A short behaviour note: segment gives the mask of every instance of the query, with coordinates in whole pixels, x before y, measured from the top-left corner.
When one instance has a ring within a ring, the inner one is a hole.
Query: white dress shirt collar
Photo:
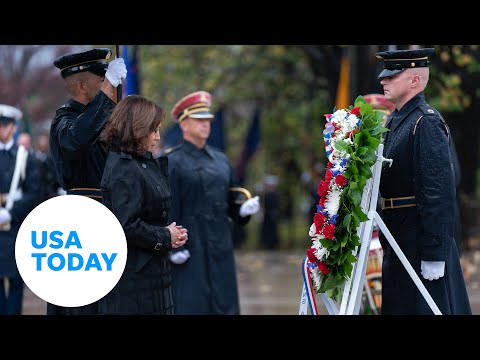
[[[12,147],[14,143],[14,139],[12,138],[9,142],[5,144],[1,142],[0,143],[0,150],[6,150],[8,151]]]

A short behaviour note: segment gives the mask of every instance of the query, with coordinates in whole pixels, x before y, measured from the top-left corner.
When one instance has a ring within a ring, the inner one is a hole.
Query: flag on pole
[[[182,138],[182,133],[178,123],[177,123],[172,126],[161,136],[162,148],[165,149],[177,145],[181,142]]]
[[[138,63],[138,45],[133,45],[130,50],[128,45],[124,45],[122,50],[123,56],[127,70],[127,76],[124,82],[124,96],[135,94],[140,95],[140,77]]]
[[[221,151],[225,151],[224,125],[223,115],[224,111],[224,107],[220,107],[216,112],[212,123],[211,124],[211,130],[210,135],[207,141],[207,144],[215,147],[221,150]]]
[[[340,109],[347,108],[350,104],[350,63],[347,52],[348,49],[344,48],[342,54],[340,65],[340,71],[339,78],[336,95],[336,104],[335,102],[336,109]]]
[[[255,154],[259,147],[261,134],[260,123],[260,110],[257,108],[254,112],[251,124],[246,135],[242,152],[238,161],[235,168],[235,172],[238,183],[241,187],[245,183],[246,177],[246,171],[248,163]]]

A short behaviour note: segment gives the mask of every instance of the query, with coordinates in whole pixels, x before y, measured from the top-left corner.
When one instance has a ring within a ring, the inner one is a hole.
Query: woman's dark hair
[[[122,151],[143,155],[145,151],[142,143],[144,139],[157,129],[165,117],[165,111],[160,106],[140,95],[129,95],[118,102],[110,116],[106,126],[101,136],[101,140],[105,142],[110,146],[114,144]]]

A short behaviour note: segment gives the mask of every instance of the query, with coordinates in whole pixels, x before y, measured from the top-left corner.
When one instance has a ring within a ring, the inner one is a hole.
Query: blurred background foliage
[[[460,190],[466,210],[477,209],[479,191],[478,178],[479,149],[478,142],[479,120],[480,48],[476,45],[249,45],[129,45],[129,52],[137,46],[137,66],[141,94],[157,102],[169,112],[174,104],[188,93],[202,89],[212,93],[212,111],[224,107],[225,151],[234,165],[239,162],[246,135],[255,110],[259,109],[261,113],[260,123],[261,135],[258,149],[248,163],[245,186],[254,193],[263,194],[265,175],[275,175],[279,178],[278,189],[281,198],[279,220],[281,248],[306,248],[309,240],[308,229],[312,220],[309,211],[312,204],[312,195],[326,162],[322,133],[325,120],[324,114],[332,112],[338,98],[341,59],[348,59],[348,99],[350,104],[359,94],[383,93],[376,77],[382,64],[374,57],[376,52],[394,48],[435,47],[436,55],[431,60],[431,80],[426,91],[427,101],[440,110],[451,129],[459,157],[462,173]],[[25,113],[22,129],[34,136],[48,130],[55,111],[67,98],[59,71],[51,64],[56,56],[93,47],[109,47],[115,53],[115,45],[87,45],[0,45],[0,102],[17,106]],[[243,246],[252,248],[259,247],[259,229],[262,218],[260,213],[247,227],[247,232]],[[465,217],[466,234],[476,231],[476,218],[467,211]],[[164,134],[176,124],[169,116],[163,127]]]

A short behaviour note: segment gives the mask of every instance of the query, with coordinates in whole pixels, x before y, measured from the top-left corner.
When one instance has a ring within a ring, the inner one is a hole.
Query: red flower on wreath
[[[354,107],[350,112],[350,114],[357,115],[361,114],[360,113],[360,107]]]
[[[348,182],[347,178],[343,175],[340,174],[335,177],[335,181],[336,185],[340,187],[344,187]]]
[[[351,138],[357,131],[358,133],[358,129],[355,129],[351,131],[346,133],[345,136],[347,138]]]
[[[318,267],[322,274],[327,275],[331,272],[330,271],[326,263],[322,261],[319,261],[318,263]]]
[[[320,204],[323,208],[325,206],[326,196],[322,196],[319,201],[319,206]]]
[[[325,181],[326,183],[330,183],[331,180],[333,176],[332,172],[329,168],[326,172],[325,177]]]
[[[316,233],[318,234],[323,227],[323,225],[325,221],[325,217],[323,213],[321,212],[316,212],[314,216],[314,222],[316,229]]]
[[[323,234],[326,239],[331,239],[332,241],[335,237],[334,235],[336,227],[332,224],[327,224],[323,230]]]
[[[316,258],[315,251],[316,249],[312,247],[311,247],[307,250],[306,254],[307,253],[308,260],[312,263],[314,263],[318,261],[317,256]]]
[[[318,187],[317,192],[320,197],[322,197],[326,195],[329,190],[329,183],[328,183],[324,181],[320,181]]]

